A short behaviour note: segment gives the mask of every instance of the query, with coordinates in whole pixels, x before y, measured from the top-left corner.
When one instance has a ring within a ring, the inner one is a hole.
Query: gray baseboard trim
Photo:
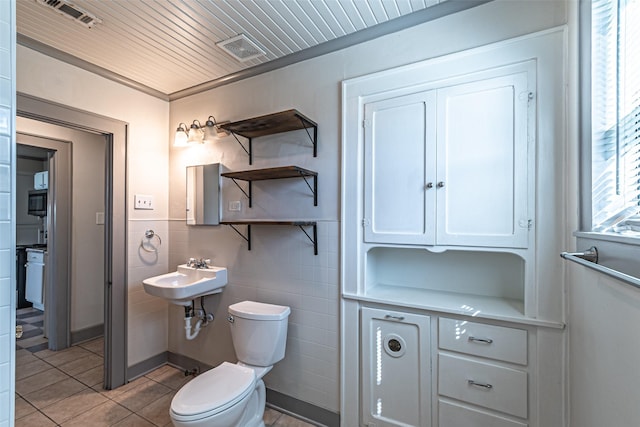
[[[127,380],[131,381],[148,373],[168,363],[169,352],[164,352],[157,355],[138,363],[127,368]]]
[[[304,420],[319,426],[336,427],[340,427],[340,415],[331,411],[297,399],[268,388],[267,387],[266,394],[267,406],[296,417],[300,417]]]
[[[170,352],[168,352],[168,358],[167,363],[177,368],[185,370],[192,370],[197,368],[199,372],[204,372],[208,370],[213,368],[213,366],[207,364],[191,358],[187,356],[182,355]]]
[[[71,345],[75,345],[96,338],[104,336],[104,324],[100,324],[94,326],[75,331],[70,331],[70,337]]]

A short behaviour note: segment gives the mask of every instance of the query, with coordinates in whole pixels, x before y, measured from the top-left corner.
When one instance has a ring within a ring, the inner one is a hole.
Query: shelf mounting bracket
[[[241,185],[237,182],[235,178],[232,177],[230,178],[234,183],[240,190],[248,199],[249,205],[249,207],[252,207],[252,182],[248,180],[248,192],[243,189]]]
[[[300,115],[296,114],[294,115],[301,121],[302,125],[306,132],[313,146],[313,157],[317,157],[317,124],[310,122]],[[313,127],[313,138],[308,129],[309,127]]]
[[[251,250],[251,225],[247,223],[247,232],[246,236],[235,227],[234,224],[226,224],[228,225],[239,235],[246,241],[248,246],[248,250]]]
[[[311,191],[313,195],[314,199],[314,206],[318,206],[317,195],[317,176],[313,176],[313,187],[308,183],[307,177],[301,174],[301,176],[304,180],[308,187]]]
[[[235,139],[249,157],[249,163],[251,166],[252,162],[252,138],[247,138],[248,140],[248,149],[247,149],[234,132],[231,132]]]
[[[308,238],[312,243],[314,247],[314,255],[318,255],[317,233],[317,226],[318,225],[314,224],[312,225],[313,229],[313,237],[311,237],[307,231],[306,231],[302,225],[298,226]]]

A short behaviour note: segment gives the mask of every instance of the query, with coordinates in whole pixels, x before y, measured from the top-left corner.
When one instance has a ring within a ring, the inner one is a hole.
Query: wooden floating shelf
[[[249,201],[249,207],[252,207],[252,181],[277,179],[296,178],[303,178],[313,195],[314,199],[314,206],[317,206],[317,179],[319,173],[295,166],[286,166],[284,167],[278,167],[252,170],[222,173],[221,176],[230,178],[247,197]],[[248,192],[246,192],[235,180],[249,181]],[[307,177],[313,178],[313,186],[307,181]]]
[[[227,225],[277,225],[300,226],[313,226],[317,225],[317,221],[301,221],[293,220],[289,221],[267,220],[235,220],[233,221],[222,221],[219,223]]]
[[[253,138],[297,130],[305,129],[313,145],[313,156],[317,158],[317,124],[313,121],[296,110],[294,109],[234,122],[223,124],[220,127],[231,133],[236,139],[243,149],[249,156],[249,164],[252,164],[252,142]],[[249,143],[248,149],[243,145],[237,137],[238,135],[248,139]],[[313,128],[313,137],[308,130],[309,128]]]
[[[316,128],[317,124],[296,110],[294,109],[257,117],[234,122],[221,125],[221,127],[235,134],[248,138],[252,138],[308,128]]]
[[[312,171],[295,166],[286,166],[282,167],[278,167],[234,172],[228,172],[221,174],[222,176],[238,180],[251,181],[288,178],[305,177],[318,176],[317,172]]]
[[[248,250],[251,250],[251,225],[273,225],[292,226],[296,226],[300,228],[313,244],[314,248],[314,254],[318,256],[317,233],[317,221],[279,220],[236,220],[232,221],[221,221],[220,224],[228,225],[248,243]],[[236,225],[247,225],[247,230],[246,235],[239,231],[236,227]],[[313,229],[312,236],[303,228],[310,225]]]

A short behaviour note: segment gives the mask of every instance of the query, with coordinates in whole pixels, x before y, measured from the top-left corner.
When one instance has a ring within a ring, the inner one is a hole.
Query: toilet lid
[[[171,404],[171,409],[175,415],[192,416],[207,413],[208,416],[221,412],[234,405],[243,398],[255,388],[255,374],[253,369],[225,362],[219,366],[198,376],[182,387],[174,397]]]

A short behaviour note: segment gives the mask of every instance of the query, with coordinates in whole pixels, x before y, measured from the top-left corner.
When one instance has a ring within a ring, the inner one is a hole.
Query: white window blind
[[[593,0],[592,5],[592,211],[592,231],[640,234],[640,24],[640,0]]]

